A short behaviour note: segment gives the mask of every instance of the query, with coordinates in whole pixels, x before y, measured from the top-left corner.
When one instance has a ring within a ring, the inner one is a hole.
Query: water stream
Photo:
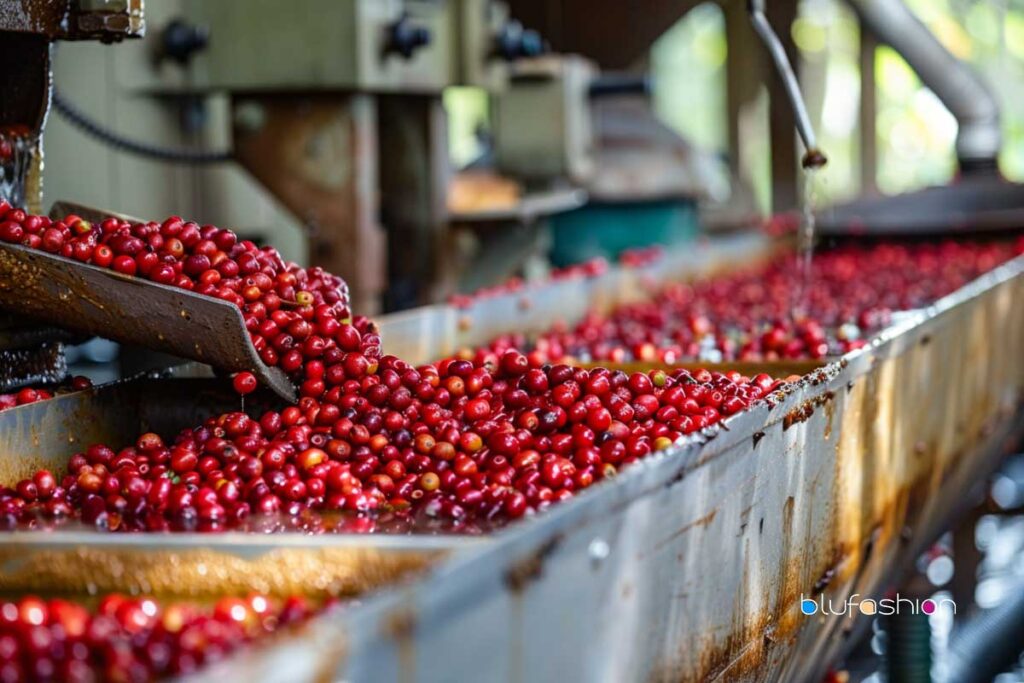
[[[791,307],[793,318],[800,318],[808,308],[808,299],[810,295],[812,284],[813,255],[815,243],[815,212],[817,200],[816,182],[818,171],[814,168],[805,168],[804,173],[804,187],[801,198],[801,208],[800,225],[797,237],[797,278],[794,284],[794,297]]]

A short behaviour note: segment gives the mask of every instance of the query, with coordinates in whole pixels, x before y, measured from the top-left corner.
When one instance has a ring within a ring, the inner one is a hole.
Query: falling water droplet
[[[817,174],[816,167],[805,167],[804,178],[804,190],[802,194],[800,225],[798,236],[797,259],[797,280],[794,287],[794,300],[791,307],[794,318],[800,318],[809,307],[812,283],[813,254],[815,241],[815,205],[817,199],[815,181]]]

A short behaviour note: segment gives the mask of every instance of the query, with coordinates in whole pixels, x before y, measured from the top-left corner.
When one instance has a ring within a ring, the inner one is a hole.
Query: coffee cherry
[[[235,375],[232,382],[234,390],[241,395],[246,395],[251,393],[257,389],[258,382],[255,376],[250,372],[240,372]]]

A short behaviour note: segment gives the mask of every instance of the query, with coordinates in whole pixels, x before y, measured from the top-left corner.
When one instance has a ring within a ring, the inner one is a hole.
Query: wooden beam
[[[379,100],[379,139],[381,219],[388,236],[388,286],[384,306],[389,310],[398,310],[435,301],[452,284],[444,280],[448,271],[443,262],[446,253],[447,189],[451,173],[448,158],[447,121],[441,100],[432,96],[380,95]]]
[[[875,60],[878,43],[874,36],[861,27],[860,35],[859,62],[861,85],[859,112],[860,126],[860,158],[860,194],[878,194],[877,181],[877,86],[875,78]]]

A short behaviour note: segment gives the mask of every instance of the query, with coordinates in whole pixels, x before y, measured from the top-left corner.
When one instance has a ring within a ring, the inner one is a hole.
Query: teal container
[[[554,266],[561,267],[598,257],[614,261],[623,250],[659,245],[670,245],[694,240],[699,228],[696,202],[691,200],[659,200],[639,202],[590,203],[580,208],[551,217],[553,240],[551,259]]]

